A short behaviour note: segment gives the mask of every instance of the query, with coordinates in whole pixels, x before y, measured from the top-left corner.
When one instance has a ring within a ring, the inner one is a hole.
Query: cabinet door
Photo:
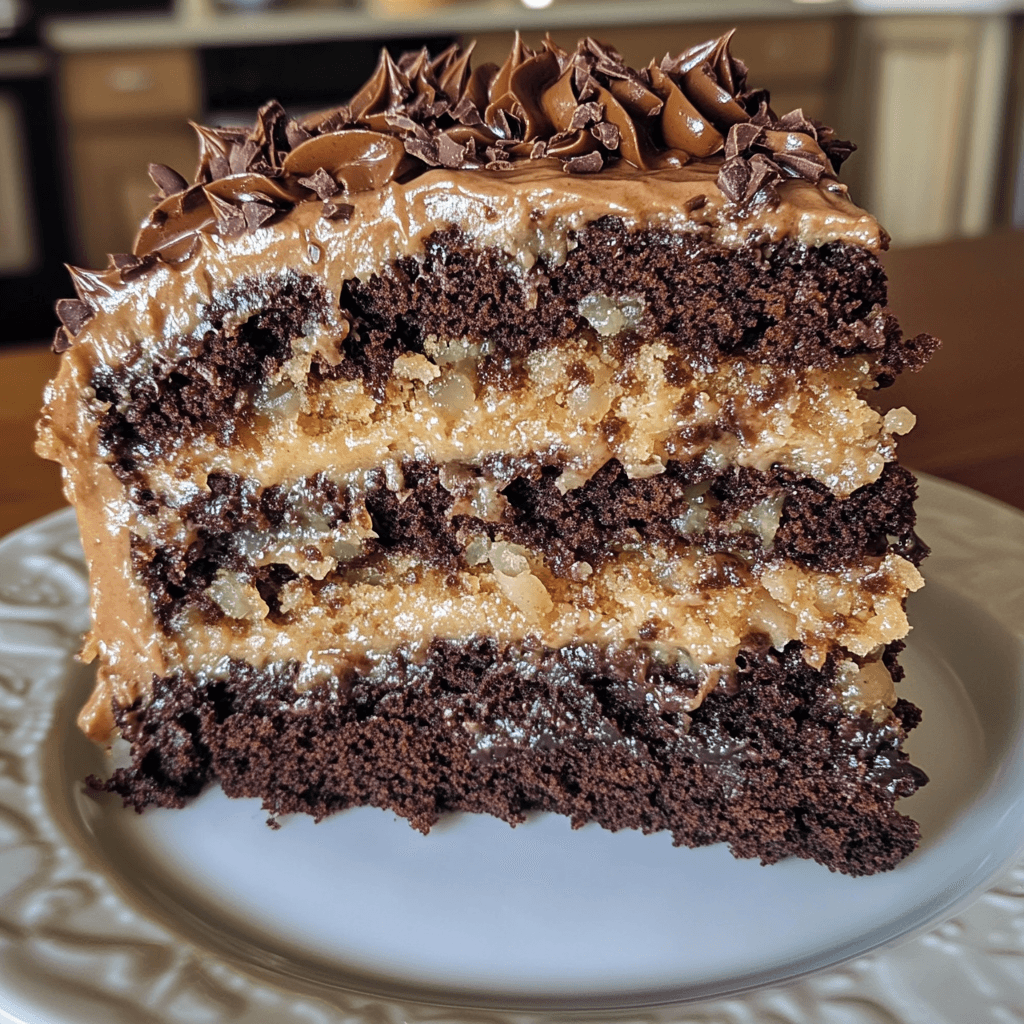
[[[863,143],[864,155],[850,164],[855,197],[876,214],[898,244],[917,244],[986,231],[992,222],[994,187],[1002,136],[1009,41],[1009,20],[1004,17],[920,16],[864,19],[858,26],[855,85],[847,97],[851,119],[858,122],[856,138]]]
[[[78,258],[89,267],[104,267],[108,253],[130,251],[140,223],[153,206],[152,195],[157,191],[146,171],[150,162],[166,163],[191,180],[195,168],[197,148],[194,131],[179,122],[165,125],[102,127],[74,133],[72,139],[72,157],[74,168],[78,238]]]
[[[72,122],[119,121],[152,117],[194,117],[201,107],[199,71],[195,54],[187,50],[128,51],[68,55],[61,63],[61,83],[65,113]]]

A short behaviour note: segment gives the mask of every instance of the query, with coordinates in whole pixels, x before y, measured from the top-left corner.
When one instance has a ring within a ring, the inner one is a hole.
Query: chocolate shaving
[[[56,304],[56,313],[62,324],[73,337],[78,335],[82,328],[94,315],[94,310],[89,304],[79,299],[59,299]]]
[[[257,118],[263,145],[270,167],[276,169],[280,164],[279,156],[280,152],[288,152],[290,148],[286,133],[287,115],[281,104],[275,100],[271,100],[262,106],[257,113]]]
[[[834,171],[838,172],[841,166],[856,150],[857,146],[852,141],[829,138],[821,142],[821,146],[825,153]]]
[[[246,229],[246,219],[242,211],[237,206],[213,193],[207,192],[207,196],[213,210],[219,233],[224,237],[230,238],[242,234]]]
[[[209,167],[210,180],[218,180],[221,178],[230,176],[232,172],[231,166],[226,158],[218,154],[210,156]]]
[[[166,198],[184,191],[189,187],[186,179],[167,165],[151,163],[148,166],[148,173],[151,179],[160,191],[160,198]]]
[[[110,258],[113,265],[120,273],[121,281],[127,281],[143,273],[157,263],[157,255],[153,253],[148,253],[141,257],[133,254],[112,254]]]
[[[241,206],[247,230],[252,231],[257,229],[274,216],[277,211],[274,205],[255,201],[244,201]]]
[[[463,97],[450,112],[453,119],[467,126],[483,126],[485,123],[475,103],[467,97]]]
[[[573,83],[577,97],[582,103],[598,93],[598,84],[591,73],[590,67],[579,54],[573,63]]]
[[[749,151],[758,141],[764,137],[764,128],[750,123],[750,122],[734,124],[729,130],[725,146],[725,156],[727,160]]]
[[[325,201],[339,192],[339,186],[335,180],[323,167],[319,167],[311,176],[297,179],[298,184],[315,192],[320,200]]]
[[[406,152],[430,166],[440,166],[441,162],[438,155],[438,144],[434,141],[425,141],[415,138],[403,140]]]
[[[347,222],[350,220],[355,210],[354,205],[343,203],[325,202],[322,207],[321,216],[326,219],[331,220],[341,220]]]
[[[236,174],[244,173],[248,170],[260,151],[259,144],[250,138],[242,144],[233,146],[228,159],[230,170]]]
[[[563,169],[570,173],[579,174],[596,173],[604,167],[604,159],[599,151],[595,150],[587,154],[571,158],[563,163]]]
[[[604,121],[592,126],[590,130],[592,135],[600,142],[603,147],[609,150],[614,150],[619,147],[621,140],[621,135],[619,127],[609,122]]]
[[[288,145],[292,150],[302,143],[313,137],[308,131],[301,127],[297,121],[293,120],[289,120],[286,124],[285,129],[285,137]]]
[[[404,114],[388,112],[384,114],[385,123],[389,126],[412,135],[416,139],[425,142],[431,140],[431,133],[419,122]]]
[[[570,120],[568,131],[576,131],[584,128],[594,123],[602,121],[605,115],[605,105],[595,102],[586,102],[576,107]]]
[[[459,168],[465,164],[467,155],[466,148],[447,135],[438,135],[437,144],[437,153],[440,163],[444,166],[450,168]]]
[[[816,185],[826,170],[826,160],[824,156],[812,152],[796,151],[784,151],[773,154],[774,162],[781,167],[793,177],[801,177]]]
[[[503,109],[499,109],[496,114],[493,126],[499,135],[499,140],[510,141],[523,139],[523,121]]]
[[[750,175],[746,185],[745,194],[742,201],[745,205],[760,191],[768,184],[774,183],[782,177],[782,172],[778,165],[762,154],[755,154],[749,161]]]
[[[802,108],[798,108],[780,117],[777,125],[786,130],[798,132],[810,135],[817,141],[817,126],[805,116]]]
[[[189,213],[201,208],[208,199],[208,195],[202,185],[195,185],[183,194],[180,201],[182,213]]]
[[[51,343],[51,349],[54,353],[61,354],[71,348],[71,340],[66,330],[62,327],[58,327]]]
[[[717,184],[725,196],[735,204],[742,205],[750,198],[747,190],[752,176],[752,169],[749,161],[740,156],[736,156],[724,162],[717,177]]]

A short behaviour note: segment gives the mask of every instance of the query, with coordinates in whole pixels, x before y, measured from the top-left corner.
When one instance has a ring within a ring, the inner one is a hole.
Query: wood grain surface
[[[890,278],[890,303],[909,333],[925,331],[943,338],[943,347],[921,374],[907,375],[877,397],[883,407],[907,405],[918,415],[918,427],[901,443],[901,458],[906,464],[973,487],[1024,509],[1024,231],[894,251],[884,259]],[[57,360],[43,345],[0,352],[0,535],[63,505],[57,466],[39,459],[33,454],[34,426],[45,383],[55,371]]]

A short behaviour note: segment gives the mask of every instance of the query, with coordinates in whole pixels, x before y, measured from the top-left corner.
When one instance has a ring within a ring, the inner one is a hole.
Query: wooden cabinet
[[[1004,112],[1010,49],[1010,26],[1007,17],[920,16],[864,19],[857,22],[854,69],[846,100],[848,116],[864,149],[864,158],[850,163],[850,183],[856,200],[873,210],[892,235],[894,244],[917,244],[988,231],[993,221],[1000,152],[1004,142]]]
[[[155,189],[146,172],[149,162],[167,163],[191,179],[198,153],[194,133],[186,122],[199,116],[202,105],[199,73],[194,53],[187,49],[67,55],[61,66],[61,89],[68,134],[78,260],[87,266],[104,267],[107,253],[129,251],[139,224],[151,207]]]

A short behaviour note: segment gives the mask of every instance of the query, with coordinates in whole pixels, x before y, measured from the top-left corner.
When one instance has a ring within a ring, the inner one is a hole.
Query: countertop
[[[881,406],[908,405],[918,416],[917,428],[901,442],[901,460],[907,465],[968,485],[1024,510],[1024,232],[1009,232],[984,237],[892,251],[885,260],[890,279],[890,303],[908,332],[926,331],[943,338],[943,346],[924,372],[904,375],[893,387],[878,394]],[[0,448],[0,535],[62,506],[57,466],[38,459],[31,450],[43,386],[55,371],[59,359],[42,346],[0,351],[0,428],[5,442]]]

